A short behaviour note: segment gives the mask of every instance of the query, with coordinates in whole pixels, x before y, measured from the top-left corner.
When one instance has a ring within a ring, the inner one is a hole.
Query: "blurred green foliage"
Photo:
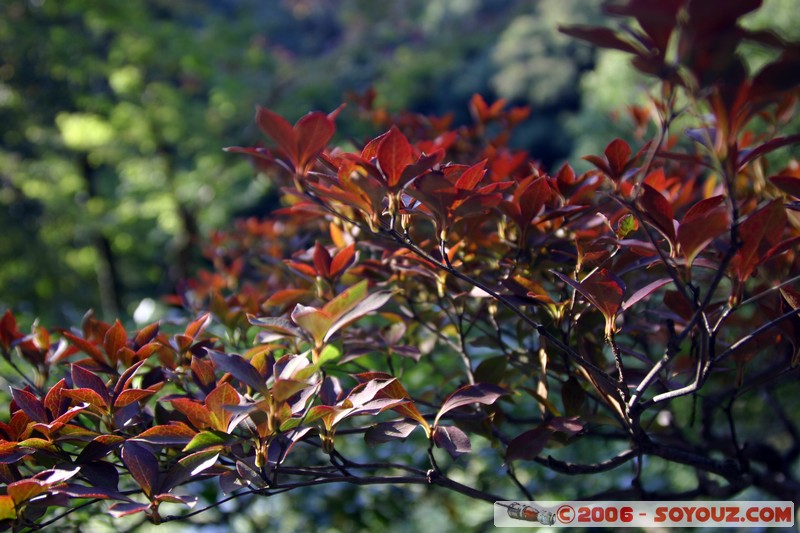
[[[128,316],[142,298],[170,292],[198,263],[197,243],[212,228],[223,226],[237,213],[258,214],[273,205],[268,183],[253,179],[247,164],[220,151],[224,145],[246,144],[258,137],[250,116],[258,103],[295,118],[311,109],[334,110],[348,93],[375,87],[380,105],[441,115],[454,111],[457,124],[467,119],[467,102],[473,93],[533,106],[532,119],[520,127],[515,142],[551,168],[566,158],[600,151],[598,144],[622,131],[609,116],[628,103],[646,103],[640,82],[617,53],[595,51],[556,32],[557,24],[596,22],[600,0],[412,0],[401,2],[375,2],[364,0],[150,0],[100,3],[89,0],[8,0],[0,9],[0,223],[6,230],[0,245],[0,306],[62,323],[73,321],[91,306],[107,317]],[[798,16],[791,0],[767,0],[765,8],[751,17],[750,25],[773,28],[796,37]],[[359,138],[367,132],[346,113],[339,122],[343,138]],[[753,63],[762,60],[754,48]]]
[[[227,144],[247,144],[257,137],[250,115],[258,103],[296,118],[310,109],[335,109],[349,92],[377,88],[381,106],[442,114],[455,110],[457,123],[467,120],[467,103],[473,92],[533,104],[536,119],[522,129],[517,144],[528,146],[547,163],[567,156],[572,144],[558,123],[565,110],[577,110],[579,77],[592,63],[592,52],[556,34],[558,22],[580,22],[596,11],[598,2],[550,2],[494,0],[379,2],[352,0],[247,0],[99,3],[88,0],[9,0],[0,9],[0,86],[0,222],[7,230],[0,247],[0,304],[25,315],[62,323],[73,322],[90,306],[107,318],[130,315],[141,298],[170,292],[198,263],[197,242],[212,228],[222,226],[237,213],[260,213],[270,206],[269,184],[253,179],[247,164],[220,151]],[[367,133],[344,115],[340,129],[345,137]]]

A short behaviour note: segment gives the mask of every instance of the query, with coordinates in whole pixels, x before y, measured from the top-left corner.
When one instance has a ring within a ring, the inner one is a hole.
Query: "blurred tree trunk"
[[[99,293],[103,316],[107,319],[118,316],[122,306],[121,299],[122,288],[115,257],[109,239],[99,230],[93,230],[92,243],[98,253],[98,261],[95,266],[97,275]],[[81,172],[89,199],[97,197],[97,174],[96,169],[89,161],[87,155],[82,155],[81,160]]]

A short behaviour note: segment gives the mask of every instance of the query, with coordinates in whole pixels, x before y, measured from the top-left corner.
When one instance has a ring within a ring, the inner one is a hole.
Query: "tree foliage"
[[[760,1],[716,2],[631,0],[605,9],[628,23],[625,30],[590,26],[564,27],[565,34],[629,54],[636,69],[659,80],[641,124],[655,122],[651,138],[610,139],[602,153],[584,156],[593,169],[577,174],[569,164],[549,173],[525,152],[509,147],[510,132],[528,118],[529,109],[472,96],[470,126],[454,127],[450,119],[381,108],[370,92],[353,104],[384,132],[355,147],[334,142],[340,110],[311,112],[293,123],[270,109],[258,108],[255,119],[268,144],[233,148],[281,186],[283,206],[267,218],[240,220],[232,231],[214,233],[204,252],[214,268],[201,272],[169,300],[194,318],[181,328],[155,322],[135,331],[88,316],[73,330],[50,331],[38,325],[24,334],[10,311],[0,321],[0,349],[8,367],[16,372],[7,422],[0,423],[0,520],[13,529],[36,529],[55,523],[78,505],[100,505],[114,517],[141,516],[154,523],[185,519],[198,499],[186,486],[214,483],[226,495],[204,505],[269,497],[306,489],[325,494],[331,484],[423,486],[484,501],[543,498],[547,479],[559,481],[562,499],[727,499],[745,491],[782,500],[800,500],[796,471],[799,451],[794,384],[800,359],[798,266],[800,175],[796,161],[775,168],[771,156],[800,142],[800,135],[786,130],[798,96],[800,45],[738,25],[739,18],[759,7]],[[738,50],[740,42],[754,42],[774,50],[773,59],[751,73]],[[684,473],[682,483],[663,470]]]

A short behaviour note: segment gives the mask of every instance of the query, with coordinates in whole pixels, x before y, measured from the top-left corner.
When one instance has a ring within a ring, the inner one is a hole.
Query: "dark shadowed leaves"
[[[365,434],[364,438],[367,443],[372,446],[382,443],[389,442],[395,440],[405,440],[419,424],[417,422],[408,420],[398,420],[400,421],[381,422],[370,427]]]
[[[122,460],[134,479],[139,485],[147,497],[151,497],[158,483],[158,472],[159,468],[158,461],[154,454],[144,445],[128,439],[122,446]]]
[[[446,450],[454,460],[461,455],[471,451],[471,443],[469,437],[460,429],[454,426],[440,426],[436,425],[433,436],[434,441],[437,446]]]

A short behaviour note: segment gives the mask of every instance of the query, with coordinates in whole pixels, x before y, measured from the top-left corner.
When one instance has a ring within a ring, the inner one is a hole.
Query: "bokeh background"
[[[531,116],[512,141],[551,169],[567,160],[580,169],[580,155],[599,152],[614,135],[629,136],[634,127],[625,106],[646,101],[647,80],[638,79],[619,53],[596,51],[557,32],[557,24],[603,23],[598,0],[139,0],[1,0],[0,13],[0,310],[11,307],[25,324],[37,318],[49,326],[75,325],[89,307],[102,317],[146,322],[164,311],[158,296],[168,294],[203,263],[198,248],[212,229],[229,227],[236,217],[268,214],[277,198],[266,176],[258,176],[245,159],[222,151],[223,146],[256,144],[261,138],[252,121],[256,104],[269,107],[293,121],[311,110],[333,110],[352,95],[374,88],[379,106],[442,115],[453,112],[456,125],[469,121],[468,102],[473,93],[533,108]],[[326,500],[310,493],[249,503],[249,508],[225,507],[209,515],[209,521],[247,531],[302,529],[311,519],[319,530],[451,530],[478,527],[486,515],[461,496],[427,497],[420,488],[342,489]],[[800,39],[800,14],[796,0],[765,0],[765,8],[746,19],[749,26],[772,29],[789,38]],[[373,132],[347,110],[337,122],[341,139],[358,138]],[[753,68],[766,57],[755,47],[746,54]]]

